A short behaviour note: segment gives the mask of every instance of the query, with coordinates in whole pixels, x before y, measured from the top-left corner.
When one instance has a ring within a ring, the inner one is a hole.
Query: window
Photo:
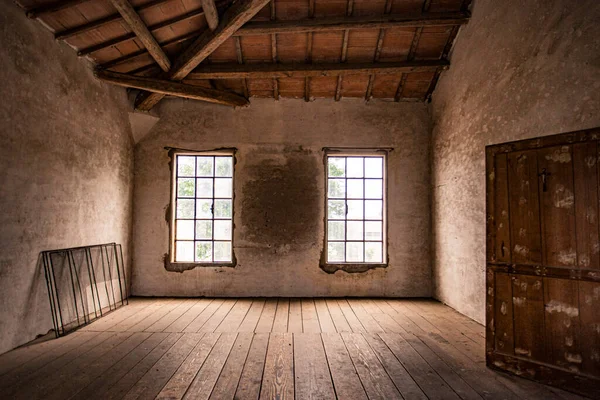
[[[233,262],[232,245],[233,183],[234,158],[232,153],[175,153],[175,159],[173,197],[174,210],[172,235],[172,252],[171,261],[187,263],[228,264]]]
[[[333,264],[384,264],[386,259],[385,192],[386,194],[385,169],[385,156],[380,154],[327,154],[327,206],[326,241],[326,263]]]

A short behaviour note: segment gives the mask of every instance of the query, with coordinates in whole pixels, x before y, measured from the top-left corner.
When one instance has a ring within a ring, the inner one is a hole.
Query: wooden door
[[[600,398],[600,275],[599,192],[600,128],[491,146],[486,147],[487,200],[486,341],[486,358],[488,366],[595,398]]]

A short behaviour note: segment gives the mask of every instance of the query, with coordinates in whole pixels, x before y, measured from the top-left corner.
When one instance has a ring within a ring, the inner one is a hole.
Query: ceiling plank
[[[214,31],[217,27],[219,22],[219,17],[216,5],[214,0],[202,0],[202,9],[203,7],[205,17],[210,29]]]
[[[58,0],[56,1],[35,7],[28,10],[26,12],[27,17],[34,19],[43,16],[43,15],[51,13],[75,6],[82,3],[86,2],[91,0]]]
[[[416,15],[392,15],[355,17],[351,16],[278,21],[250,22],[237,31],[233,36],[262,35],[276,33],[290,33],[313,32],[330,31],[354,29],[382,29],[402,27],[445,26],[462,25],[468,23],[471,15],[467,10],[462,12],[434,13],[423,13]]]
[[[168,71],[171,67],[171,62],[156,40],[149,31],[147,27],[128,0],[110,0],[110,1],[120,14],[131,29],[143,44],[150,54],[164,71]]]
[[[434,72],[448,67],[450,63],[446,60],[424,60],[408,62],[350,63],[343,64],[335,63],[301,64],[216,64],[201,66],[188,75],[188,79],[257,79],[292,78],[333,76],[363,74],[392,74],[416,72]]]
[[[232,106],[244,106],[249,103],[247,99],[234,93],[200,87],[182,83],[145,77],[141,77],[101,70],[97,70],[94,75],[99,79],[105,82],[124,87],[140,89],[149,91],[163,95],[170,95],[179,97]]]
[[[179,81],[184,78],[225,41],[230,37],[244,24],[257,14],[270,0],[243,0],[236,3],[229,8],[215,31],[206,31],[183,52],[178,56],[166,77],[171,80]],[[149,110],[163,98],[163,95],[154,93],[148,94],[142,93],[136,101],[136,108],[140,110]]]

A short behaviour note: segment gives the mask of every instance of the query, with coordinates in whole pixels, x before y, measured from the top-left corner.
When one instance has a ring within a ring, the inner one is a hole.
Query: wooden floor
[[[438,302],[429,300],[338,299],[158,299],[133,298],[128,305],[67,336],[21,348],[0,356],[0,398],[41,399],[149,399],[158,398],[181,399],[387,399],[581,399],[575,395],[487,369],[484,360],[484,327]]]

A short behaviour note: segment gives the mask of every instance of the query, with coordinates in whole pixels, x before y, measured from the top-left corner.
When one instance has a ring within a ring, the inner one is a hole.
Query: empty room
[[[299,399],[449,399],[530,399],[557,400],[600,399],[600,1],[591,0],[0,0],[0,399]]]

